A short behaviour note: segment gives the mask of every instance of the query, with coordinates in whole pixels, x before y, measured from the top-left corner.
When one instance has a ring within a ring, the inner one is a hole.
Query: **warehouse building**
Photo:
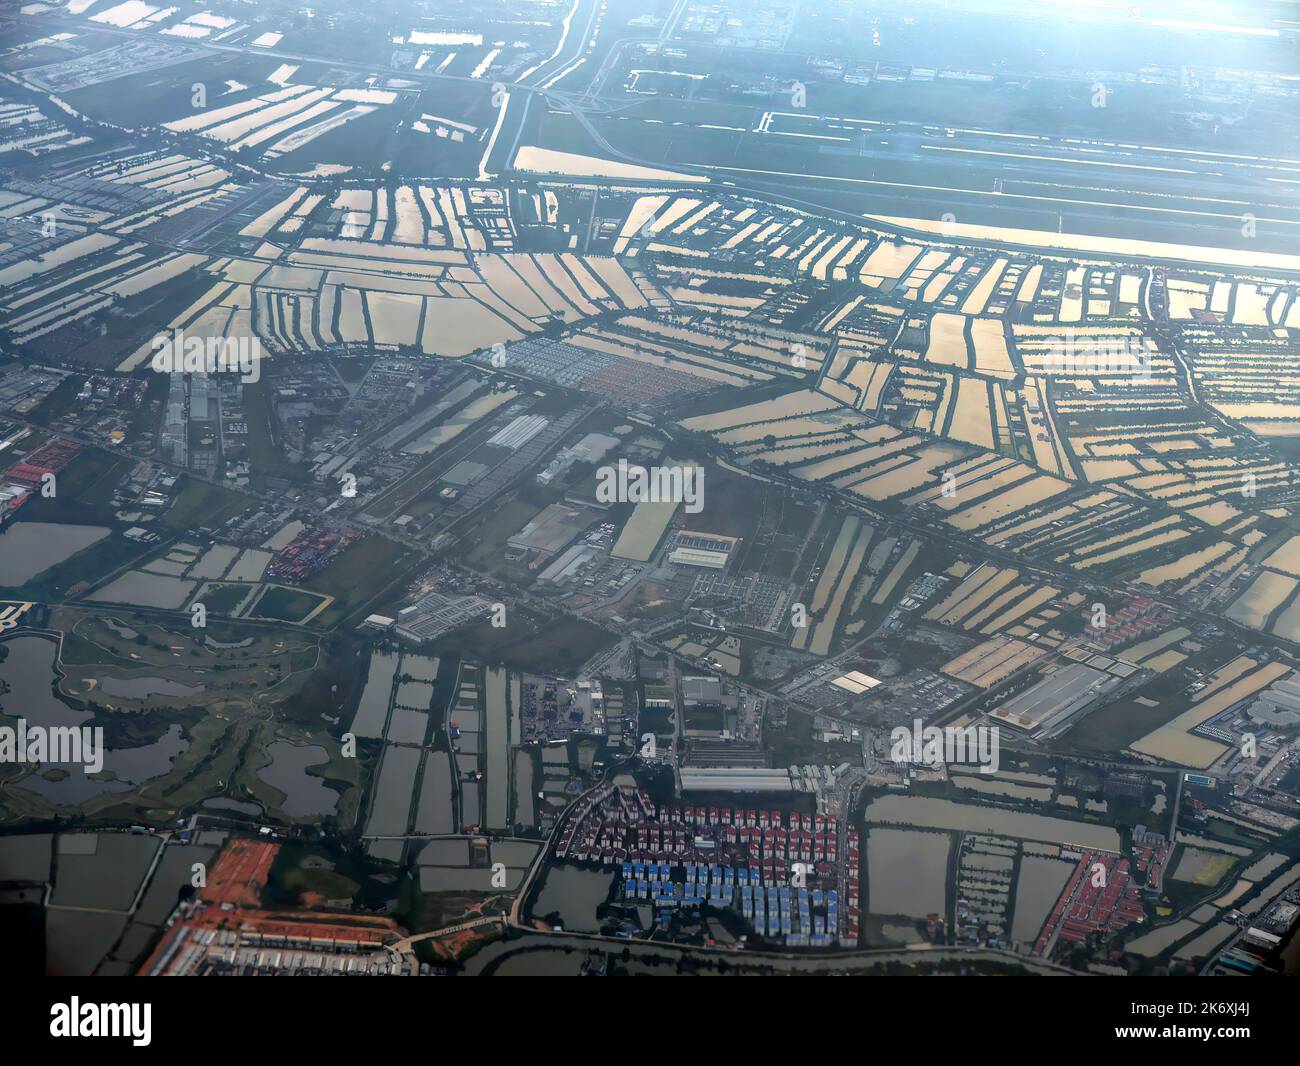
[[[684,547],[679,547],[672,550],[668,556],[668,561],[673,564],[693,566],[716,570],[725,569],[728,561],[728,554],[724,552]]]
[[[1100,699],[1122,683],[1122,679],[1083,663],[1072,663],[1046,676],[1042,681],[1017,695],[991,713],[996,723],[1009,725],[1025,731],[1037,738],[1055,736],[1062,732],[1078,717],[1094,706]]]
[[[788,770],[741,767],[688,768],[681,769],[682,792],[696,791],[709,792],[794,792],[794,787]]]
[[[507,546],[515,552],[551,556],[563,550],[591,525],[597,515],[587,509],[556,502],[548,506],[527,523],[521,530],[508,539]]]
[[[492,604],[483,598],[471,595],[449,596],[431,591],[412,604],[399,611],[395,631],[398,636],[417,644],[432,640],[447,632],[486,617],[492,609]]]
[[[521,415],[514,419],[487,441],[487,445],[517,450],[536,436],[549,424],[549,420],[542,415]]]

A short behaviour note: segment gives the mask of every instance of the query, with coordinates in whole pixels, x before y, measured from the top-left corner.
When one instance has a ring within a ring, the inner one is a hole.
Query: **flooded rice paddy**
[[[102,526],[78,525],[14,521],[0,532],[0,586],[20,586],[44,571],[63,562],[109,535],[110,529]]]

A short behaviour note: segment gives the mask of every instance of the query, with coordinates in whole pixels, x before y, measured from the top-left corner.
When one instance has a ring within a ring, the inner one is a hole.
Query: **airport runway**
[[[748,129],[731,131],[701,130],[686,122],[673,130],[622,111],[608,114],[578,112],[576,119],[603,149],[628,162],[704,174],[747,191],[779,193],[846,213],[895,215],[940,220],[950,212],[958,222],[1283,252],[1293,251],[1300,240],[1300,159],[983,130],[768,113]],[[665,146],[654,158],[636,154],[637,145]],[[548,122],[562,127],[564,119],[552,113]]]
[[[939,221],[949,213],[957,222],[1280,252],[1294,251],[1300,238],[1300,159],[1278,156],[1026,133],[738,107],[735,124],[695,123],[684,100],[680,119],[643,117],[636,101],[597,98],[548,86],[565,82],[586,60],[600,17],[600,0],[577,0],[553,54],[506,87],[508,98],[483,162],[483,177],[508,174],[516,147],[526,143],[594,154],[651,167],[701,174],[746,193],[775,194],[842,215],[890,215]],[[324,62],[336,68],[392,73],[428,85],[468,79],[318,57],[272,48],[255,53],[295,62]],[[218,51],[249,52],[244,46],[195,44],[195,55]],[[96,26],[97,32],[132,37],[131,32]],[[576,81],[590,85],[596,72],[583,71]],[[599,64],[603,73],[612,63],[617,47]],[[656,40],[681,14],[676,8]]]

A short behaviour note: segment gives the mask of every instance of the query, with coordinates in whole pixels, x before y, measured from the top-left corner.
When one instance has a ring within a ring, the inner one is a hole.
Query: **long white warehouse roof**
[[[782,792],[794,791],[788,770],[783,769],[739,768],[684,768],[681,772],[682,791]]]

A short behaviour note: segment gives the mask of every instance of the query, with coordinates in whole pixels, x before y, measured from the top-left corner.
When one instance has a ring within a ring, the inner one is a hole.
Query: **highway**
[[[850,974],[894,964],[906,967],[946,964],[987,963],[1024,969],[1038,976],[1079,976],[1078,972],[1043,959],[982,947],[920,946],[904,950],[892,948],[838,952],[831,954],[795,953],[687,945],[574,932],[527,929],[506,942],[487,946],[466,960],[465,974],[475,977],[505,955],[544,948],[560,951],[582,950],[617,954],[626,950],[633,956],[665,956],[691,960],[706,970],[724,964],[730,972],[763,974]]]
[[[574,0],[573,5],[562,22],[560,38],[555,50],[548,59],[524,72],[517,80],[517,85],[544,88],[570,73],[585,59],[589,44],[597,30],[601,18],[603,5],[601,0]]]

